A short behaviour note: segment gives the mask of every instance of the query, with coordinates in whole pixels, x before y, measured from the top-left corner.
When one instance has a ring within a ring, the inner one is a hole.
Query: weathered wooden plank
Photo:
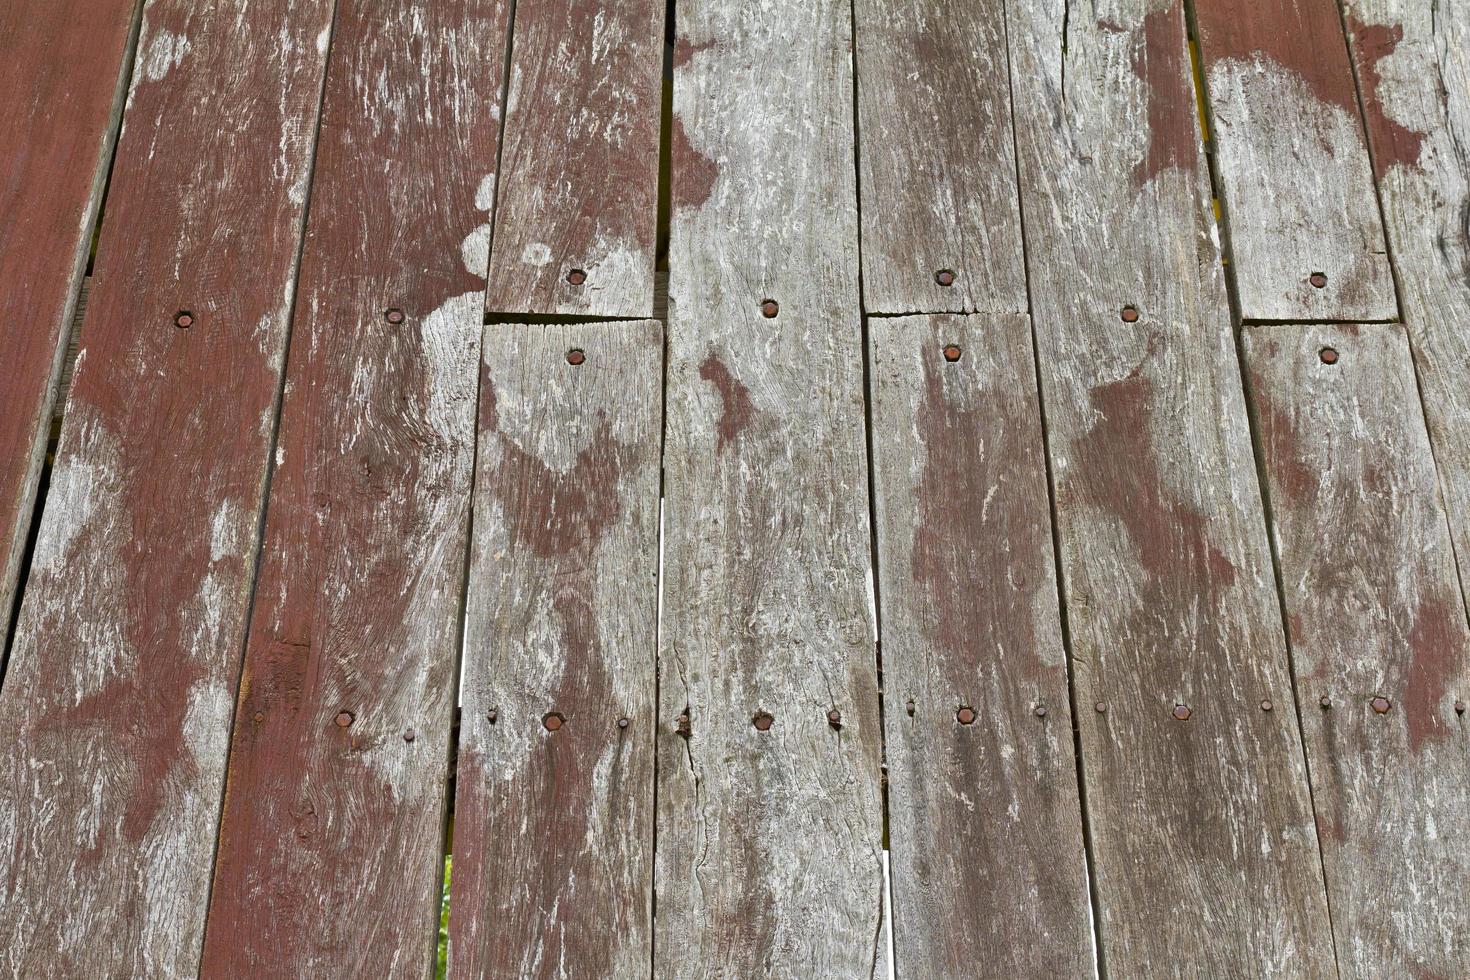
[[[1360,83],[1371,148],[1423,402],[1463,582],[1470,579],[1470,330],[1470,226],[1470,61],[1470,4],[1463,0],[1443,0],[1429,5],[1401,0],[1345,0],[1345,15]]]
[[[1250,329],[1245,337],[1252,403],[1260,428],[1304,731],[1329,892],[1338,963],[1343,977],[1470,976],[1470,895],[1462,886],[1470,870],[1470,754],[1463,711],[1470,694],[1470,635],[1406,334],[1398,325]]]
[[[860,0],[855,4],[862,211],[863,296],[868,312],[1025,312],[1027,304],[1006,57],[1003,0]]]
[[[0,160],[0,362],[5,364],[5,382],[0,387],[0,627],[8,632],[16,583],[27,540],[57,384],[122,107],[125,59],[129,56],[140,3],[136,0],[59,0],[55,2],[6,4],[0,11],[0,132],[7,134]]]
[[[331,14],[331,3],[256,2],[247,6],[152,0],[145,13],[70,401],[0,705],[0,963],[16,976],[193,976],[198,964],[230,721],[294,279]]]
[[[584,314],[619,317],[648,317],[652,311],[654,276],[665,2],[661,0],[545,0],[516,6],[513,51],[487,303],[490,311],[511,314]]]
[[[663,333],[658,322],[557,327],[495,326],[487,328],[480,391],[480,440],[467,620],[456,802],[450,969],[452,977],[647,977],[651,967],[656,626]]]
[[[1242,316],[1247,320],[1344,320],[1397,318],[1398,310],[1354,80],[1336,0],[1197,0],[1195,5],[1203,73],[1208,93],[1217,168],[1228,221],[1231,256]]]
[[[868,582],[870,542],[867,508],[851,102],[850,11],[846,0],[750,4],[735,0],[690,0],[680,5],[675,57],[663,615],[659,690],[656,975],[683,976],[880,977],[886,968],[882,892],[879,712]]]
[[[908,978],[1080,976],[1091,972],[1093,941],[1065,658],[1061,634],[1043,445],[1029,320],[1024,314],[996,317],[943,316],[871,319],[874,484],[885,673],[889,833],[892,861],[896,970]]]
[[[1086,802],[1105,965],[1115,976],[1329,975],[1333,969],[1324,888],[1239,370],[1226,300],[1190,79],[1183,14],[1178,4],[1128,0],[1091,12],[1059,3],[1018,2],[1009,7],[1022,200],[1077,704]]]
[[[437,918],[460,608],[467,543],[487,234],[509,9],[505,0],[424,0],[390,5],[340,0],[324,99],[320,143],[262,555],[233,736],[204,962],[206,975],[428,977]]]

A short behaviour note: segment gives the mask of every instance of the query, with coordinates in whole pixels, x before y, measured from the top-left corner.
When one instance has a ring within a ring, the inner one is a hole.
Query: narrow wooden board
[[[480,390],[480,438],[464,661],[451,911],[450,977],[648,977],[651,968],[656,637],[663,333],[657,321],[555,327],[499,326],[487,327]],[[581,351],[582,364],[568,363],[571,351]]]
[[[662,0],[543,0],[516,6],[513,51],[487,303],[491,312],[510,314],[583,314],[612,317],[649,317],[652,312],[655,256],[665,4]]]
[[[1470,751],[1464,707],[1470,700],[1470,636],[1406,335],[1397,325],[1252,328],[1245,336],[1253,408],[1259,423],[1303,723],[1342,977],[1470,976],[1470,895],[1462,885],[1470,874]],[[1335,363],[1323,363],[1323,350],[1336,352]]]
[[[430,977],[438,906],[460,611],[467,547],[489,202],[509,7],[505,0],[424,0],[391,6],[352,0],[339,4],[323,109],[322,132],[261,562],[232,742],[203,971],[206,975]]]
[[[1384,320],[1397,318],[1398,310],[1354,80],[1336,0],[1197,0],[1195,5],[1203,73],[1211,111],[1212,133],[1241,313],[1245,320]],[[1326,276],[1321,287],[1311,277]]]
[[[1028,309],[1012,131],[1003,0],[860,0],[855,4],[862,211],[863,300],[869,313],[1018,312]]]
[[[1112,976],[1325,976],[1334,971],[1325,893],[1249,429],[1211,211],[1181,7],[1140,1],[1115,4],[1098,20],[1075,5],[1066,23],[1061,5],[1018,2],[1009,7],[1023,209],[1073,667],[1088,823],[1105,971]],[[1125,304],[1137,309],[1136,322],[1122,319]]]
[[[1470,579],[1470,329],[1470,234],[1465,223],[1470,211],[1470,70],[1463,54],[1470,49],[1470,2],[1445,0],[1429,5],[1403,0],[1345,0],[1345,14],[1362,93],[1372,154],[1431,440],[1435,453],[1462,582]]]
[[[49,422],[78,293],[87,262],[126,87],[125,60],[130,56],[140,2],[133,0],[56,0],[45,3],[15,3],[0,9],[0,132],[7,134],[0,155],[0,358],[5,365],[4,384],[0,386],[0,625],[7,633],[49,432]]]
[[[0,970],[22,976],[186,976],[197,971],[234,692],[245,625],[331,18],[331,3],[255,2],[247,7],[154,0],[146,8],[69,405],[0,705]],[[193,315],[187,330],[174,325],[181,309]]]
[[[1092,931],[1066,667],[1060,623],[1043,444],[1028,316],[961,316],[871,319],[874,493],[878,534],[896,972],[908,978],[1083,976],[1092,972]]]
[[[885,974],[879,713],[868,577],[870,564],[851,103],[850,10],[846,0],[779,0],[755,6],[739,0],[689,0],[680,5],[675,56],[663,608],[659,700],[655,974],[671,976],[853,977]],[[768,731],[753,725],[760,712],[773,716]],[[773,319],[760,313],[767,299],[780,305]],[[840,729],[828,724],[832,709],[841,712]]]

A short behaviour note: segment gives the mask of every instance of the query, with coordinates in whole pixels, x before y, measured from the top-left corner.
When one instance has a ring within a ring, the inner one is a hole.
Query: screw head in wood
[[[971,725],[976,719],[976,713],[972,707],[968,706],[961,706],[958,710],[956,716],[957,721],[963,725]]]
[[[1390,708],[1390,702],[1387,698],[1380,696],[1375,696],[1370,703],[1372,708],[1375,713],[1384,714],[1388,712]]]
[[[757,730],[762,732],[770,730],[774,721],[774,717],[769,712],[761,711],[755,714],[752,719],[752,724]]]
[[[574,366],[578,366],[584,363],[586,359],[585,353],[582,349],[574,348],[567,352],[566,357],[567,362]]]
[[[1323,347],[1319,352],[1319,358],[1323,364],[1329,365],[1333,365],[1337,363],[1339,359],[1339,354],[1337,350],[1331,347]]]
[[[335,722],[338,727],[346,728],[352,725],[355,719],[353,713],[344,710],[338,713],[335,718]]]
[[[402,735],[405,742],[413,742],[416,737],[416,731],[412,728],[407,728]]]
[[[769,319],[777,316],[779,312],[779,305],[774,299],[766,299],[761,303],[760,308],[762,316]]]
[[[955,283],[956,276],[953,270],[947,269],[941,269],[936,272],[934,276],[935,282],[939,285],[945,287],[950,287]]]
[[[174,320],[175,326],[180,329],[188,329],[194,324],[194,317],[191,311],[181,310],[176,313]]]
[[[1262,711],[1268,712],[1272,711],[1274,707],[1273,702],[1269,699],[1263,699],[1260,703],[1260,707]]]
[[[1182,721],[1186,721],[1192,716],[1192,711],[1189,706],[1182,704],[1176,704],[1172,712],[1172,716],[1177,720]]]
[[[545,715],[542,720],[543,725],[546,730],[554,732],[562,728],[565,721],[564,716],[556,712],[550,712]]]
[[[1314,287],[1318,289],[1324,289],[1327,283],[1327,276],[1321,272],[1312,272],[1309,277],[1309,283]]]
[[[840,711],[834,708],[828,711],[827,715],[827,719],[830,726],[835,729],[840,729],[842,726],[842,720]]]
[[[403,323],[405,319],[405,314],[400,308],[390,308],[385,311],[384,316],[385,320],[390,324],[395,325],[399,325]]]
[[[962,356],[962,350],[958,345],[950,344],[943,347],[943,355],[946,361],[952,363],[958,361]]]
[[[1136,307],[1132,305],[1125,305],[1120,312],[1120,318],[1123,322],[1128,323],[1136,322],[1139,318],[1139,313]]]
[[[573,286],[580,286],[585,282],[587,277],[585,271],[579,268],[574,268],[569,271],[566,276],[566,281]]]

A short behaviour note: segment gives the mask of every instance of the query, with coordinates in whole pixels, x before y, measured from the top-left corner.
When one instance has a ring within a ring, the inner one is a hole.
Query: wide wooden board
[[[1091,972],[1093,940],[1065,657],[1062,642],[1045,463],[1029,317],[945,316],[871,319],[874,504],[877,519],[888,771],[888,803],[896,972],[907,978],[1079,976]]]
[[[1003,0],[860,0],[855,4],[862,211],[862,260],[865,309],[870,313],[999,312],[1026,311],[1027,301],[1012,132]]]
[[[581,314],[612,317],[646,317],[652,314],[655,256],[665,4],[662,0],[541,0],[516,5],[514,39],[487,304],[493,314]]]
[[[480,423],[456,791],[450,976],[463,977],[648,977],[651,966],[656,632],[663,333],[657,321],[633,323],[542,327],[515,325],[487,327],[480,388]]]
[[[467,543],[490,188],[498,129],[495,119],[509,16],[506,0],[426,0],[383,6],[366,0],[340,0],[324,102],[320,145],[258,582],[234,729],[204,961],[205,975],[428,977],[438,908],[457,648]]]
[[[738,0],[689,0],[679,6],[675,49],[663,605],[660,659],[655,974],[684,977],[866,977],[885,973],[879,713],[868,579],[870,562],[852,126],[851,27],[847,0],[780,0],[758,5]]]
[[[1465,224],[1470,211],[1470,59],[1470,1],[1445,0],[1430,5],[1407,0],[1345,0],[1345,15],[1361,88],[1372,154],[1425,412],[1440,477],[1462,582],[1470,578],[1470,328],[1470,232]]]
[[[1245,336],[1253,409],[1258,419],[1304,729],[1341,976],[1369,978],[1399,975],[1451,977],[1470,976],[1470,894],[1462,885],[1470,874],[1470,750],[1464,706],[1470,699],[1470,635],[1405,331],[1398,325],[1251,328]]]
[[[1183,14],[1178,4],[1127,0],[1098,10],[1019,1],[1008,7],[1023,209],[1074,678],[1087,815],[1105,970],[1113,976],[1329,976],[1333,969],[1325,895],[1278,604],[1196,118]]]
[[[0,706],[0,967],[21,976],[192,976],[197,971],[234,693],[243,639],[332,11],[330,3],[256,2],[246,6],[151,0],[145,13],[70,400]]]
[[[118,125],[140,2],[136,0],[58,0],[46,3],[6,3],[0,13],[0,131],[7,135],[0,153],[0,362],[6,366],[0,393],[0,627],[8,636],[16,582],[24,552],[50,427],[50,415]]]
[[[1353,76],[1336,0],[1198,0],[1195,4],[1203,74],[1209,101],[1214,149],[1242,318],[1246,320],[1388,320],[1399,315]]]

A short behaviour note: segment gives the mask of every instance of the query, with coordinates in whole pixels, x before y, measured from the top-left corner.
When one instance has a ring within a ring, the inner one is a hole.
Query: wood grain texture
[[[1195,0],[1202,68],[1208,94],[1218,172],[1228,220],[1231,256],[1242,316],[1247,320],[1321,320],[1396,319],[1398,310],[1356,91],[1336,0]],[[1322,287],[1314,285],[1310,277],[1319,273],[1327,277]]]
[[[690,0],[679,7],[675,58],[663,613],[659,691],[656,975],[686,977],[866,977],[886,974],[881,828],[879,711],[868,584],[870,541],[867,507],[850,62],[851,12],[845,0],[749,4],[736,0]],[[774,319],[759,312],[767,298],[780,305]],[[765,732],[753,724],[760,712],[770,716]],[[831,710],[841,712],[840,729],[827,721]]]
[[[1429,5],[1401,0],[1347,0],[1345,12],[1363,100],[1372,153],[1409,334],[1462,581],[1470,580],[1470,330],[1470,140],[1470,1],[1445,0]]]
[[[1461,886],[1470,872],[1470,744],[1463,709],[1470,696],[1470,635],[1405,331],[1396,325],[1248,329],[1245,337],[1253,407],[1259,422],[1307,749],[1330,895],[1338,962],[1344,978],[1470,976],[1470,894]],[[1321,350],[1337,351],[1336,363],[1323,363]],[[1371,707],[1375,697],[1388,699],[1382,714]]]
[[[466,634],[456,805],[450,975],[454,977],[632,978],[649,975],[651,966],[656,632],[663,333],[657,321],[635,323],[540,327],[492,325],[486,332],[480,392],[480,440]],[[567,363],[571,350],[583,351],[584,363]]]
[[[4,973],[20,975],[184,977],[197,972],[235,683],[243,637],[331,16],[331,3],[258,2],[247,6],[152,0],[146,8],[70,401],[0,705],[0,958]],[[188,330],[174,325],[180,309],[193,313]]]
[[[59,0],[48,3],[6,4],[0,14],[0,131],[7,135],[0,158],[0,361],[6,365],[0,392],[0,626],[7,631],[48,437],[50,416],[81,280],[85,269],[125,90],[125,58],[130,56],[139,0]]]
[[[859,0],[855,3],[862,210],[863,294],[869,313],[1018,312],[1028,309],[1016,183],[1004,17],[1004,0]],[[954,274],[948,287],[937,280],[944,270]]]
[[[616,317],[651,316],[654,279],[665,2],[659,0],[540,0],[518,4],[487,304],[491,312],[511,314],[582,314]],[[583,273],[580,283],[568,279],[573,270]]]
[[[261,562],[233,737],[204,964],[209,976],[316,976],[429,977],[433,967],[460,611],[467,547],[489,198],[509,8],[504,0],[380,3],[339,0],[311,207]]]
[[[874,483],[885,674],[889,833],[892,861],[896,971],[909,978],[1080,976],[1092,972],[1092,932],[1065,658],[1060,625],[1044,455],[1029,319],[1025,316],[965,317],[951,316],[871,319]],[[953,362],[943,353],[952,344],[961,353]]]
[[[1113,976],[1324,976],[1333,971],[1323,880],[1242,390],[1200,146],[1182,12],[1177,4],[1130,0],[1091,12],[1059,3],[1017,2],[1008,7],[1023,209],[1074,676],[1088,819],[1105,967]],[[1125,303],[1137,307],[1136,323],[1120,318]],[[1281,707],[1263,713],[1263,697]]]

